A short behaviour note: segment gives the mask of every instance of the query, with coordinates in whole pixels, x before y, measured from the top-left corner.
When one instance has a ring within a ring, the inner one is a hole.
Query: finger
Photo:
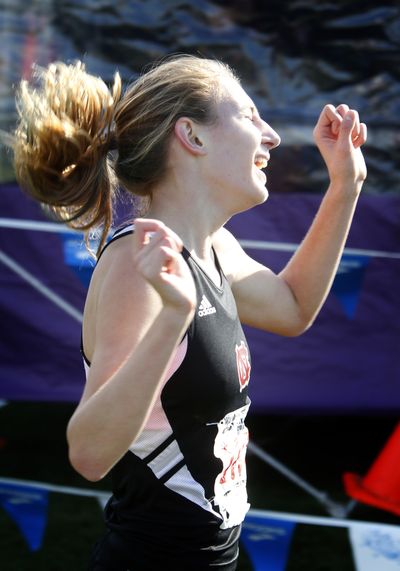
[[[162,265],[162,272],[170,274],[172,273],[178,275],[180,274],[180,266],[181,258],[179,253],[174,249],[167,247],[169,246],[164,246],[160,249],[161,251],[161,255],[164,256],[164,262]]]
[[[145,279],[153,283],[161,278],[163,274],[178,273],[176,269],[179,263],[178,260],[179,254],[174,249],[164,246],[149,252],[145,249],[138,253],[136,257],[136,266]]]
[[[327,125],[333,122],[334,121],[341,120],[341,115],[337,112],[335,107],[331,104],[327,104],[322,111],[320,117],[321,122],[325,125]]]
[[[344,104],[339,104],[335,109],[336,113],[338,117],[337,118],[334,122],[332,126],[332,130],[335,135],[338,135],[339,133],[342,122],[345,115],[348,111],[349,109],[348,105]]]
[[[351,110],[347,104],[340,104],[340,105],[336,107],[336,112],[340,114],[343,119],[347,114],[350,110],[355,116],[355,119],[352,134],[352,139],[354,143],[355,141],[359,135],[360,131],[360,126],[359,115],[357,111],[353,109]]]
[[[143,218],[137,218],[134,222],[135,231],[134,236],[137,234],[135,241],[138,247],[148,246],[150,244],[154,245],[168,235],[171,245],[179,251],[183,249],[183,244],[181,238],[172,230],[159,220]]]
[[[360,123],[359,134],[358,136],[353,142],[354,147],[357,148],[361,146],[366,142],[367,138],[367,127],[365,123]]]
[[[317,126],[324,127],[330,127],[334,135],[338,134],[342,120],[341,116],[336,109],[332,104],[327,104],[324,108],[320,116]]]
[[[357,129],[358,114],[353,110],[349,110],[343,118],[339,134],[339,140],[349,142],[353,142],[353,134]]]
[[[349,109],[349,110],[344,117],[340,131],[339,138],[346,141],[351,141],[354,148],[358,148],[360,146],[365,142],[366,138],[366,127],[365,123],[361,129],[361,125],[358,112],[355,110]]]
[[[167,247],[174,250],[179,254],[182,250],[182,244],[179,238],[171,232],[169,232],[162,230],[154,232],[147,232],[147,241],[144,246],[147,251],[153,250],[162,247]]]
[[[135,222],[135,233],[137,230],[139,234],[138,241],[138,246],[135,250],[135,260],[136,264],[140,264],[143,259],[147,259],[152,260],[156,259],[159,254],[159,250],[163,248],[167,248],[174,251],[178,254],[180,254],[183,247],[181,239],[171,230],[163,224],[158,221],[144,219],[140,219]]]
[[[358,138],[360,131],[360,124],[359,115],[357,111],[355,110],[350,110],[353,112],[354,116],[354,124],[351,136],[353,143]]]
[[[153,232],[153,235],[162,228],[164,227],[164,224],[160,221],[152,219],[141,218],[137,218],[134,222],[134,232],[133,237],[134,241],[138,248],[140,248],[149,243],[149,234]]]
[[[343,118],[349,110],[349,106],[346,104],[341,104],[336,107],[336,112]]]

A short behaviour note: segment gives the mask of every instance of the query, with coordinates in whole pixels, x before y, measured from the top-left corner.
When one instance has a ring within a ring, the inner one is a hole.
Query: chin
[[[260,190],[258,194],[258,197],[255,197],[256,202],[255,203],[254,205],[265,203],[269,196],[269,192],[265,185]]]
[[[236,213],[243,212],[251,209],[252,208],[262,204],[266,202],[269,196],[269,193],[266,187],[264,187],[262,192],[254,193],[247,196],[248,200],[242,205],[240,209],[236,211]]]
[[[264,188],[263,194],[263,198],[261,202],[262,203],[264,203],[269,197],[269,192],[267,188],[265,186]]]

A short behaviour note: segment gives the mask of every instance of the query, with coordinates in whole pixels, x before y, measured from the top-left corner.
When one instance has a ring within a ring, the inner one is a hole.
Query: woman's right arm
[[[143,429],[172,357],[191,321],[196,305],[196,295],[193,280],[188,268],[180,253],[182,246],[178,237],[162,224],[153,220],[136,220],[133,238],[120,240],[104,253],[103,268],[98,268],[100,278],[88,309],[92,316],[91,338],[92,350],[90,371],[82,398],[68,425],[67,436],[71,464],[88,480],[96,481],[104,477],[115,464],[125,453]],[[149,231],[153,237],[148,240]]]

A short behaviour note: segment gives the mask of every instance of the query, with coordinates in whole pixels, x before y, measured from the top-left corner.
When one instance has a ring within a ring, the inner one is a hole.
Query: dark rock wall
[[[328,102],[335,104],[345,102],[358,109],[369,127],[369,143],[364,149],[370,174],[364,191],[374,193],[399,192],[400,62],[400,2],[389,1],[309,0],[199,0],[193,1],[163,0],[0,0],[0,128],[10,128],[15,118],[13,93],[20,76],[28,76],[33,61],[43,65],[55,59],[83,59],[90,71],[110,81],[117,67],[126,81],[133,80],[147,64],[169,53],[186,52],[220,58],[234,67],[265,118],[282,135],[282,146],[274,153],[269,180],[271,192],[322,192],[326,186],[326,173],[312,140],[312,128],[323,105]],[[3,153],[0,180],[8,176]]]

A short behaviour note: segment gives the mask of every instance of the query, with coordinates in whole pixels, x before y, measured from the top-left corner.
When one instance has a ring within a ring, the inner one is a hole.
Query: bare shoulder
[[[140,289],[141,279],[134,268],[132,250],[132,235],[129,234],[116,240],[109,245],[103,253],[98,263],[94,272],[89,291],[89,297],[93,296],[98,306],[106,301],[112,302],[115,298],[120,299],[122,303],[118,304],[118,308],[128,303],[132,300],[130,294],[135,285]]]
[[[213,246],[215,250],[222,268],[231,285],[234,282],[237,275],[238,267],[238,262],[243,261],[247,256],[238,241],[232,233],[224,227],[221,227],[213,236]]]

